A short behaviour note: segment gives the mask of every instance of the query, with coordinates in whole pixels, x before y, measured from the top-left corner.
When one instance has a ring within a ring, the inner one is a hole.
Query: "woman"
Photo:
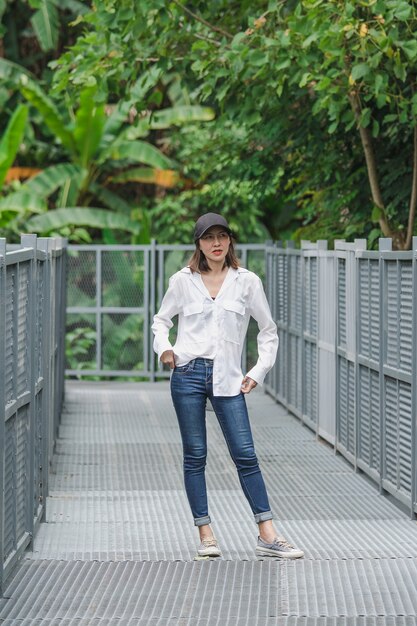
[[[182,438],[184,462],[184,481],[189,504],[200,535],[199,555],[213,557],[222,555],[211,528],[205,478],[205,468],[207,451],[205,415],[207,398],[210,399],[238,472],[241,485],[259,528],[259,535],[256,550],[257,555],[290,558],[302,557],[303,553],[278,536],[274,528],[267,493],[254,448],[245,399],[245,395],[262,382],[275,361],[278,345],[278,337],[260,279],[253,273],[240,267],[234,250],[233,235],[226,220],[220,215],[207,212],[196,221],[194,236],[196,248],[188,266],[172,276],[160,309],[153,321],[154,347],[162,363],[172,368],[171,392]],[[259,329],[257,340],[259,361],[244,377],[241,370],[241,353],[251,315],[257,321]],[[169,330],[173,327],[172,318],[178,314],[178,337],[173,347],[169,340]]]

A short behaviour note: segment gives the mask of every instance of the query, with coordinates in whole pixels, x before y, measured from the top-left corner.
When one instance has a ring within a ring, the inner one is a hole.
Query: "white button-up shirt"
[[[152,328],[154,335],[154,349],[159,358],[165,350],[174,350],[176,366],[184,365],[193,359],[200,357],[213,359],[213,395],[218,396],[234,396],[240,393],[243,376],[241,365],[242,350],[250,318],[253,317],[258,323],[259,332],[257,337],[258,357],[257,363],[246,375],[261,385],[275,361],[278,348],[278,338],[276,325],[273,320],[261,281],[257,275],[243,268],[229,269],[218,295],[213,300],[204,284],[200,274],[185,267],[170,278],[168,289],[164,297],[159,311],[154,317]],[[169,332],[173,325],[172,318],[178,314],[178,332],[175,344],[171,345],[169,338]]]

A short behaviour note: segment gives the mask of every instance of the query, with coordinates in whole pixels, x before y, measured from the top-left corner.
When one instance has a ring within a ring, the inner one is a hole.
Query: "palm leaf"
[[[126,216],[102,209],[96,208],[91,208],[74,207],[51,210],[42,215],[30,218],[27,223],[28,229],[37,232],[47,233],[53,231],[58,231],[62,228],[68,226],[87,226],[102,229],[106,228],[123,230],[137,234],[140,230],[139,224]]]
[[[22,66],[18,64],[3,58],[0,58],[0,79],[4,80],[11,79],[18,85],[19,85],[22,76],[33,77],[31,73]]]
[[[45,52],[56,49],[58,44],[59,34],[59,16],[57,7],[54,0],[41,0],[38,10],[34,14],[31,19],[32,26],[42,50]]]
[[[21,189],[21,190],[11,193],[0,199],[0,211],[14,211],[18,213],[24,213],[27,211],[34,213],[44,213],[47,209],[47,205],[44,199],[34,194]]]
[[[27,107],[23,105],[19,105],[9,121],[3,136],[0,142],[0,189],[2,186],[8,170],[11,166],[19,149],[20,143],[24,133],[28,111]]]
[[[81,92],[80,101],[80,105],[77,112],[76,117],[74,133],[74,138],[82,167],[87,167],[93,157],[96,153],[102,139],[105,122],[104,105],[97,105],[94,100],[96,91],[96,87],[88,87]]]
[[[164,155],[161,151],[151,144],[138,140],[139,141],[123,142],[112,150],[112,159],[127,159],[133,162],[137,162],[157,168],[164,169],[172,167],[173,161]]]
[[[97,199],[107,207],[112,210],[128,214],[132,213],[131,212],[131,205],[122,198],[116,194],[110,191],[98,183],[94,183],[89,185],[89,190],[94,194]]]
[[[174,187],[179,181],[180,177],[179,173],[174,170],[167,170],[152,168],[140,168],[131,168],[112,177],[111,180],[114,183],[139,182],[149,184],[154,184],[168,188]]]
[[[50,196],[54,191],[67,185],[69,181],[73,181],[79,189],[81,183],[87,173],[79,167],[68,163],[63,163],[53,166],[51,166],[40,173],[33,177],[22,186],[23,189],[44,198]]]
[[[66,126],[57,108],[54,103],[40,88],[37,84],[26,77],[22,75],[21,80],[20,89],[25,98],[38,110],[46,124],[53,134],[57,136],[65,147],[73,154],[75,150],[74,140],[71,132]]]

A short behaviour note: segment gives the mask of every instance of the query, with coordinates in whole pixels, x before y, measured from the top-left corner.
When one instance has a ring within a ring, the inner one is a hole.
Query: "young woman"
[[[183,444],[184,480],[189,504],[200,535],[199,556],[221,556],[220,549],[211,529],[205,478],[207,448],[206,433],[206,400],[210,399],[238,472],[241,485],[259,528],[259,535],[256,550],[257,555],[290,558],[300,558],[304,554],[277,534],[273,526],[272,515],[264,482],[255,452],[245,399],[245,395],[262,382],[274,363],[278,347],[278,336],[260,279],[253,273],[240,267],[234,250],[233,235],[226,220],[219,214],[207,213],[200,217],[195,224],[194,239],[196,248],[188,266],[172,276],[160,309],[153,321],[154,348],[162,362],[171,368],[171,394],[177,416]],[[258,359],[254,367],[243,376],[241,369],[241,353],[251,315],[258,322],[259,331],[257,339]],[[178,314],[178,334],[174,347],[169,340],[169,330],[173,327],[172,318]]]

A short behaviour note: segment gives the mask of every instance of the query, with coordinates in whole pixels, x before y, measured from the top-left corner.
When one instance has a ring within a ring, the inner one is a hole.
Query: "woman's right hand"
[[[175,366],[175,359],[173,350],[167,350],[162,353],[160,360],[164,365],[168,365],[172,370]]]

